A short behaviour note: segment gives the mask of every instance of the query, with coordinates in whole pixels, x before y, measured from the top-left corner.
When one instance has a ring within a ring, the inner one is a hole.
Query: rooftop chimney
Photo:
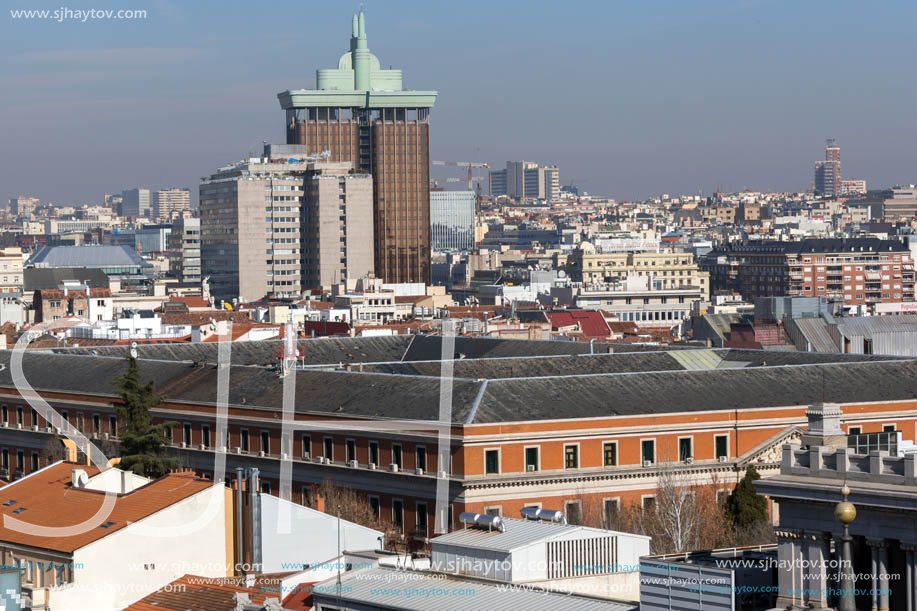
[[[802,435],[802,445],[808,447],[818,446],[834,448],[847,448],[846,435],[840,427],[842,412],[839,405],[834,403],[818,403],[811,406],[806,412],[808,420],[808,432]]]

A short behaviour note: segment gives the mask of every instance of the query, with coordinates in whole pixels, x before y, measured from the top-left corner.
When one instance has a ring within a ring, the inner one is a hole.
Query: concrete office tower
[[[39,198],[18,196],[9,199],[9,210],[12,215],[17,216],[31,214],[34,210],[40,206],[40,202]]]
[[[305,146],[267,145],[263,156],[223,167],[200,185],[201,245],[201,274],[211,280],[211,293],[216,299],[250,301],[269,295],[280,298],[297,298],[306,289],[330,285],[347,277],[360,277],[373,271],[372,177],[365,173],[352,173],[352,163],[307,158]]]
[[[178,217],[172,225],[172,230],[169,236],[169,245],[170,275],[177,278],[183,283],[199,283],[201,279],[201,255],[200,232],[200,218]]]
[[[507,196],[519,201],[526,199],[535,199],[551,201],[559,199],[560,188],[559,169],[555,166],[539,166],[536,162],[522,161],[507,161],[505,170],[491,170],[490,175],[490,183],[491,195],[495,197]]]
[[[154,192],[151,205],[153,217],[158,220],[167,221],[171,220],[185,212],[190,211],[190,189],[170,188],[168,189],[162,189]]]
[[[841,189],[840,184],[842,180],[840,149],[836,144],[835,139],[831,138],[827,140],[825,161],[816,161],[815,166],[815,194],[819,196],[828,197],[833,197],[840,194]]]
[[[136,218],[146,217],[150,217],[151,209],[151,199],[150,190],[141,187],[122,191],[121,216]]]
[[[453,191],[435,190],[430,192],[431,242],[433,250],[470,250],[474,248],[475,242],[474,235],[476,195],[471,191]]]
[[[350,162],[355,171],[372,173],[373,183],[374,266],[376,275],[391,283],[430,282],[429,116],[436,99],[436,91],[409,91],[403,89],[401,70],[382,70],[379,61],[368,49],[363,11],[353,17],[350,51],[341,56],[337,68],[316,70],[316,90],[288,90],[277,95],[286,116],[287,143],[305,146],[310,154],[319,155],[326,150],[329,161]]]

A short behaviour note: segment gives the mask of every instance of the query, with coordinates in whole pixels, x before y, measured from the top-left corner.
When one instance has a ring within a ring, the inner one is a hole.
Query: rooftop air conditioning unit
[[[376,470],[377,468],[377,467],[376,463],[374,463],[370,462],[369,464],[368,462],[368,469],[372,470]]]
[[[8,427],[9,425],[10,424],[6,421],[3,421],[2,424],[3,427]]]
[[[33,424],[31,427],[33,431],[37,431],[39,430],[39,426],[37,424]]]
[[[20,422],[18,422],[17,425],[17,429],[22,429],[23,427],[22,423]]]
[[[311,459],[311,453],[309,452],[304,452],[303,455],[303,459],[307,460]]]
[[[180,444],[180,447],[183,448],[187,448],[188,446],[188,444],[184,441],[183,440]]]
[[[241,447],[236,447],[232,450],[237,454],[241,454],[242,452],[242,451]]]
[[[721,456],[717,458],[719,462],[724,463],[728,461],[728,456]]]
[[[352,468],[356,468],[360,465],[359,464],[357,460],[350,460],[349,462],[348,460],[348,465]]]
[[[325,460],[323,456],[318,456],[316,457],[315,458],[315,462],[322,464],[326,461]]]
[[[283,460],[287,460],[288,459],[288,455],[285,453],[281,453],[280,457],[282,461]]]
[[[399,467],[397,464],[393,463],[390,466],[390,468],[391,472],[396,473],[399,471]]]
[[[103,433],[102,436],[102,438],[106,440],[109,439],[109,433]]]
[[[643,466],[646,467],[651,467],[653,464],[653,462],[649,460],[644,460],[643,462]]]
[[[685,458],[685,463],[688,464],[693,464],[694,462],[694,458],[689,456]]]
[[[217,451],[221,453],[226,453],[227,451],[227,446],[220,446]]]
[[[260,450],[258,454],[259,457],[265,457],[266,455],[265,451],[264,450]]]
[[[534,465],[528,464],[530,465],[526,465],[526,471],[529,472],[534,472],[535,470],[535,465]]]
[[[418,475],[422,475],[424,474],[424,470],[421,468],[416,468],[415,470],[415,474]]]
[[[199,449],[202,450],[207,450],[207,445],[202,443],[202,444],[199,445]]]

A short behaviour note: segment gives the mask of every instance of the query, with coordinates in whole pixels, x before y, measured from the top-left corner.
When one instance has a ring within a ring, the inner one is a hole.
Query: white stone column
[[[913,577],[914,567],[914,544],[902,542],[900,545],[906,556],[906,574],[905,578],[906,586],[906,611],[914,611],[914,581]]]
[[[879,611],[889,611],[889,599],[888,590],[889,586],[888,573],[888,545],[884,540],[878,548],[878,565],[877,569],[879,573],[879,580],[878,578],[880,592],[879,593]]]
[[[807,562],[807,567],[800,566],[803,575],[807,577],[805,588],[809,591],[805,601],[810,607],[819,608],[824,608],[828,607],[827,595],[826,590],[828,585],[826,564],[828,559],[828,547],[825,533],[806,531],[801,539],[805,542],[804,557]]]
[[[878,596],[877,592],[878,588],[878,547],[882,542],[871,539],[867,539],[866,542],[870,549],[871,557],[871,578],[872,600],[871,611],[878,611]]]
[[[777,572],[779,591],[776,603],[778,607],[795,606],[802,606],[803,602],[800,593],[805,586],[801,581],[800,562],[802,549],[801,545],[800,532],[792,529],[780,529],[776,531],[778,542],[778,567]]]

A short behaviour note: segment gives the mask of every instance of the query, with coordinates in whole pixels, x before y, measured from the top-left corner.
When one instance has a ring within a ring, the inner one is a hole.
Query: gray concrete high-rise
[[[491,170],[489,177],[490,185],[490,193],[492,197],[507,196],[518,201],[527,199],[553,201],[559,199],[560,188],[559,169],[555,166],[541,166],[537,163],[528,161],[507,161],[505,170]]]
[[[177,278],[183,283],[199,283],[201,279],[201,269],[200,218],[178,217],[173,224],[169,240],[170,275]]]
[[[827,140],[825,160],[815,162],[815,169],[814,177],[815,189],[815,195],[825,197],[833,197],[840,194],[840,184],[842,180],[841,162],[840,155],[840,147],[836,145],[836,140],[832,138]]]
[[[353,173],[352,163],[327,161],[307,156],[306,147],[293,145],[266,145],[264,156],[224,166],[200,185],[201,248],[201,275],[210,278],[212,295],[217,299],[257,300],[265,297],[298,298],[305,289],[327,287],[348,277],[359,277],[373,272],[373,192],[371,175],[364,173]]]

